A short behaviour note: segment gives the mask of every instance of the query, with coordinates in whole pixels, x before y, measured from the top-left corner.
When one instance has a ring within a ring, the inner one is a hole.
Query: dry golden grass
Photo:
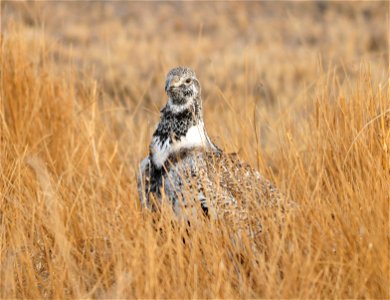
[[[386,35],[382,26],[386,20],[386,4],[329,5],[324,12],[313,4],[287,5],[287,12],[273,4],[199,4],[159,4],[159,13],[153,12],[153,4],[102,4],[92,7],[87,4],[2,3],[2,17],[0,92],[0,297],[47,298],[191,298],[389,298],[390,97]],[[283,192],[299,204],[299,210],[287,215],[284,224],[266,216],[272,212],[253,212],[264,220],[264,231],[254,249],[249,238],[235,244],[230,237],[230,228],[225,224],[202,219],[190,228],[177,219],[168,206],[157,215],[141,209],[138,203],[135,180],[136,165],[145,154],[160,107],[164,104],[163,81],[168,68],[179,64],[193,65],[201,81],[205,103],[206,124],[213,139],[227,151],[238,151],[242,157],[270,177]],[[170,18],[175,8],[183,10],[179,17]],[[190,23],[186,23],[187,12],[195,7]],[[269,18],[255,18],[256,11]],[[209,10],[219,12],[217,17],[208,14]],[[325,17],[316,22],[320,13]]]

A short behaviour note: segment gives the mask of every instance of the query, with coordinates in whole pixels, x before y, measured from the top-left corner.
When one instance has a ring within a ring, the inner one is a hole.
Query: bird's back
[[[177,214],[181,215],[201,209],[213,219],[222,219],[241,227],[244,223],[246,228],[252,227],[252,232],[260,231],[259,221],[255,218],[257,211],[272,207],[272,209],[281,205],[283,198],[280,192],[266,179],[257,171],[244,162],[235,154],[226,154],[220,151],[206,151],[202,149],[196,148],[181,151],[170,156],[168,161],[164,168],[164,173],[161,178],[163,193],[172,204]],[[143,177],[139,177],[140,195],[144,194],[144,198],[151,203],[148,183],[152,182],[149,165],[144,164]]]

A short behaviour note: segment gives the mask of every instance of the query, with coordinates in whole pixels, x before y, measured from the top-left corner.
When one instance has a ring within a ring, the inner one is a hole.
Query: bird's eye
[[[192,80],[189,78],[187,79],[186,80],[185,82],[188,84],[191,83]]]

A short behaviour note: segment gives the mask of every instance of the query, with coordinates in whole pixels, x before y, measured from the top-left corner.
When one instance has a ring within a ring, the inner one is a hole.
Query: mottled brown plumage
[[[140,198],[142,204],[153,209],[165,198],[171,202],[175,211],[179,215],[186,215],[201,211],[212,218],[229,222],[233,227],[250,229],[251,234],[255,234],[261,230],[261,226],[254,212],[269,207],[277,207],[281,203],[282,197],[277,189],[257,171],[244,162],[235,154],[226,154],[212,143],[204,127],[199,83],[194,72],[187,68],[179,67],[168,72],[165,89],[169,98],[167,104],[162,111],[160,122],[154,134],[150,147],[150,154],[142,161],[138,178],[138,186]]]

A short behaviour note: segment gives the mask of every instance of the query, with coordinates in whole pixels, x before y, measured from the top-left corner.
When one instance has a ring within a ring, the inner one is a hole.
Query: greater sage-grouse
[[[149,148],[149,155],[141,162],[137,181],[140,200],[142,205],[153,209],[160,204],[163,199],[170,201],[176,213],[180,216],[187,209],[203,211],[207,215],[217,218],[227,219],[235,223],[245,221],[251,224],[250,211],[267,206],[273,206],[280,201],[281,196],[277,189],[257,171],[242,161],[234,154],[226,154],[212,142],[206,131],[203,119],[201,92],[201,86],[193,70],[186,67],[176,67],[169,72],[166,79],[165,90],[168,96],[167,104],[161,111],[160,121],[153,135]]]

